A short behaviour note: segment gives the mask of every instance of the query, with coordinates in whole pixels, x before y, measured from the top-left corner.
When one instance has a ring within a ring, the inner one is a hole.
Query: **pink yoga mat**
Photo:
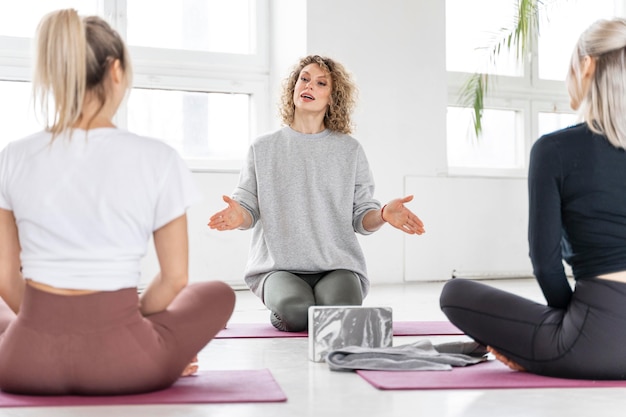
[[[393,322],[393,336],[432,336],[463,335],[464,333],[451,323],[447,321],[402,321],[398,322]]]
[[[376,388],[383,390],[427,390],[436,389],[440,390],[459,389],[500,389],[523,388],[572,388],[605,387],[626,387],[626,381],[608,381],[580,380],[546,377],[524,372],[513,371],[497,360],[492,360],[487,362],[465,367],[454,368],[450,371],[356,371],[360,376]]]
[[[277,330],[270,323],[229,323],[226,328],[218,333],[217,338],[278,338],[301,337],[307,337],[309,332],[282,332]],[[394,336],[422,336],[445,335],[461,335],[464,333],[447,321],[406,321],[402,322],[393,322],[393,332]]]
[[[200,371],[197,375],[181,378],[170,388],[155,392],[143,394],[112,396],[36,396],[16,395],[0,392],[0,407],[79,406],[124,405],[169,404],[216,403],[284,402],[287,398],[268,369],[252,370]]]

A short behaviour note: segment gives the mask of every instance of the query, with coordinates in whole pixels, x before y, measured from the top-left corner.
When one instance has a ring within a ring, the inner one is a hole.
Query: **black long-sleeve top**
[[[605,137],[592,133],[584,123],[540,137],[531,150],[529,173],[529,244],[534,273],[549,305],[564,309],[569,303],[572,293],[563,268],[563,259],[571,265],[575,280],[583,279],[626,269],[626,151],[611,145]]]

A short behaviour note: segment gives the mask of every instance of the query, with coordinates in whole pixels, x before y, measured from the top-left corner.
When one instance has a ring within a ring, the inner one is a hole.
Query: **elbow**
[[[184,288],[188,285],[188,274],[184,274],[180,274],[172,275],[162,275],[161,277],[164,284],[169,288],[172,293],[177,294]]]
[[[181,275],[174,280],[173,283],[174,288],[177,293],[179,292],[188,285],[188,274],[183,274],[185,275]]]
[[[533,272],[536,278],[540,281],[558,282],[559,281],[566,280],[566,275],[563,267],[560,263],[559,265],[550,267],[546,266],[535,265],[533,268]]]

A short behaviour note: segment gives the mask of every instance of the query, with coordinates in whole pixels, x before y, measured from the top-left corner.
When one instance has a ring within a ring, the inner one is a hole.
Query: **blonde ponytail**
[[[86,40],[83,22],[74,9],[68,9],[50,13],[43,18],[38,27],[36,41],[36,58],[33,88],[36,103],[39,103],[41,111],[45,118],[46,129],[52,132],[54,136],[70,127],[79,119],[86,88]]]
[[[132,71],[128,51],[125,44],[117,32],[102,18],[95,16],[80,18],[76,10],[66,9],[50,13],[43,18],[38,27],[36,42],[36,59],[33,86],[34,98],[45,118],[46,129],[53,133],[53,138],[60,133],[71,128],[81,119],[85,94],[90,91],[99,101],[101,110],[108,99],[107,73],[111,65],[118,59],[125,74],[127,89],[132,83]]]

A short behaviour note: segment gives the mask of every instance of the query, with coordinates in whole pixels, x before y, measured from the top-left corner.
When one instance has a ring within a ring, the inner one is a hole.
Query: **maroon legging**
[[[232,313],[235,301],[234,292],[228,285],[218,281],[191,284],[181,291],[166,311],[143,317],[139,311],[137,290],[133,288],[75,296],[64,296],[41,291],[27,285],[20,311],[17,316],[0,300],[0,389],[7,392],[36,395],[105,395],[141,393],[165,388],[173,384],[193,358],[226,324]]]

